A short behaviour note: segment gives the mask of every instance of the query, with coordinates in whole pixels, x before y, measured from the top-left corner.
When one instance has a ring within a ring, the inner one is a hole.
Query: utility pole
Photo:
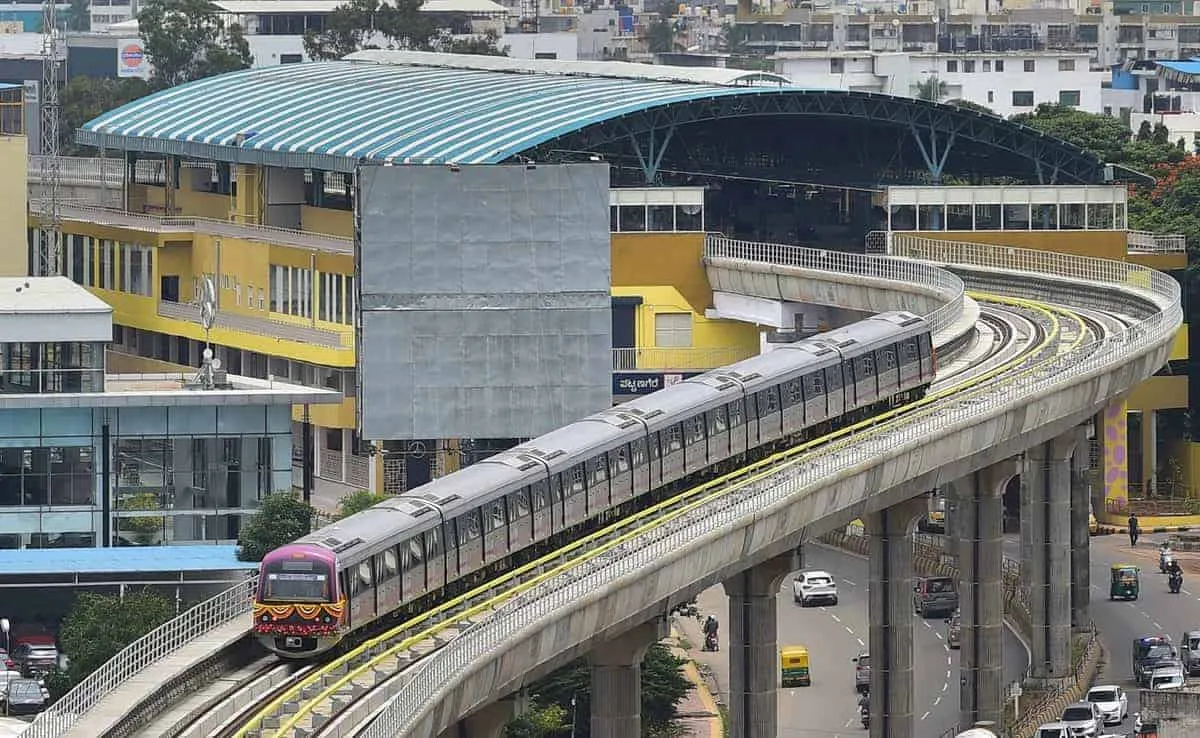
[[[61,173],[59,125],[60,121],[59,86],[59,35],[56,0],[43,0],[42,42],[42,80],[40,94],[41,146],[44,165],[43,195],[44,201],[40,225],[41,237],[37,254],[38,264],[31,266],[37,276],[54,276],[60,274],[61,232],[60,197]]]

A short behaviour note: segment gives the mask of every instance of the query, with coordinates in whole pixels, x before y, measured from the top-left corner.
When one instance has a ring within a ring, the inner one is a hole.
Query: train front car
[[[267,554],[261,563],[259,583],[253,607],[253,629],[260,642],[268,649],[284,658],[301,659],[324,652],[341,640],[346,611],[346,602],[339,590],[335,555],[327,549],[309,544],[289,544]]]

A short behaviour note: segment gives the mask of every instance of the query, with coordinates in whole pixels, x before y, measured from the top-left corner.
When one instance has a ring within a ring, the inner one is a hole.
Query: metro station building
[[[611,164],[611,277],[614,395],[650,392],[679,377],[724,365],[759,352],[772,334],[812,331],[840,316],[819,310],[752,322],[728,317],[755,306],[731,305],[708,284],[702,261],[706,234],[861,252],[886,242],[888,231],[1130,260],[1172,272],[1187,266],[1182,241],[1128,231],[1125,186],[1112,184],[1113,169],[1078,148],[1005,120],[927,101],[864,93],[796,89],[776,75],[738,70],[545,61],[370,51],[336,62],[279,66],[228,74],[164,91],[105,114],[82,127],[76,138],[100,151],[101,160],[64,162],[64,178],[76,204],[61,206],[64,236],[61,272],[113,307],[114,339],[108,366],[121,371],[166,371],[196,365],[204,334],[197,302],[206,277],[217,287],[220,311],[210,337],[229,372],[262,379],[270,377],[342,393],[341,403],[292,407],[296,450],[307,422],[313,430],[319,505],[358,488],[397,493],[510,442],[504,439],[425,439],[400,443],[359,437],[356,402],[355,172],[362,163],[402,166],[601,161]],[[1149,478],[1191,486],[1200,469],[1174,425],[1187,409],[1186,332],[1169,366],[1104,416],[1103,455],[1109,498],[1123,498]],[[47,206],[38,199],[37,171],[31,171],[28,267],[35,266],[39,221]]]

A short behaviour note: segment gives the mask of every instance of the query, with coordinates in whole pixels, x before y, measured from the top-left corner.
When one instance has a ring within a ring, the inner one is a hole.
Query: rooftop
[[[48,313],[58,315],[65,313],[111,314],[113,308],[81,286],[63,276],[46,277],[0,277],[0,314],[29,314]]]
[[[345,4],[344,0],[215,0],[214,5],[221,10],[236,15],[289,14],[328,14]],[[421,11],[435,13],[457,13],[471,15],[509,14],[509,10],[503,6],[490,0],[427,0],[421,7]],[[110,31],[117,26],[137,30],[136,19],[109,27]]]
[[[183,545],[134,547],[29,549],[0,551],[0,567],[5,575],[40,575],[69,573],[88,574],[109,574],[188,572],[257,569],[256,562],[244,562],[236,560],[236,545]]]
[[[0,408],[95,407],[200,406],[259,404],[274,405],[337,404],[346,399],[340,391],[308,387],[275,380],[228,375],[226,379],[230,387],[225,389],[199,389],[194,383],[198,371],[185,374],[111,374],[105,376],[105,392],[0,394]]]

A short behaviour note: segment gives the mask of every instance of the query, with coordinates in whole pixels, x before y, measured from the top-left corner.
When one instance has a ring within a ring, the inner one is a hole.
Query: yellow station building
[[[62,272],[113,306],[116,350],[109,356],[109,371],[194,370],[207,337],[229,372],[263,379],[271,376],[343,392],[342,404],[294,408],[298,454],[301,423],[307,418],[315,429],[314,470],[324,506],[356,488],[394,493],[406,487],[405,459],[374,453],[356,431],[353,157],[361,153],[373,99],[329,101],[329,84],[354,85],[359,70],[337,65],[298,65],[225,75],[140,100],[87,124],[79,140],[101,147],[102,159],[63,161],[63,188],[71,202],[59,206],[63,237],[60,257]],[[700,371],[758,354],[763,336],[756,325],[705,317],[714,299],[701,262],[707,224],[703,188],[628,188],[612,190],[612,290],[615,311],[625,310],[626,328],[613,327],[615,371]],[[930,237],[1038,248],[1131,260],[1165,270],[1183,269],[1186,256],[1170,242],[1127,232],[1123,199],[1089,223],[1087,203],[1062,190],[1056,216],[1083,204],[1084,224],[1043,227],[1037,197],[1025,203],[1025,216],[990,227],[986,217],[964,229],[949,188],[891,188],[886,229],[926,232]],[[1126,443],[1126,413],[1154,419],[1156,413],[1187,407],[1187,376],[1165,374],[1149,380],[1111,414],[1112,440],[1101,452],[1113,464]],[[5,274],[36,267],[40,223],[49,210],[36,185],[43,163],[32,161],[26,256],[0,263]],[[521,86],[493,71],[444,70],[440,84],[478,85],[478,94],[504,95]],[[360,83],[387,86],[407,74],[438,75],[430,66],[372,65]],[[341,150],[318,140],[307,126],[315,115],[328,115],[338,101]],[[708,94],[732,94],[738,70],[696,70]],[[198,304],[207,279],[214,285],[219,308],[214,327],[206,337]],[[640,82],[649,101],[680,99],[680,84]],[[540,80],[545,110],[581,94]],[[1171,452],[1187,485],[1196,468],[1191,447]],[[0,158],[18,172],[25,148],[0,142]],[[434,474],[457,466],[452,445],[433,456]],[[221,129],[213,120],[258,119],[262,130]],[[461,121],[442,127],[447,140],[465,140],[472,123]],[[476,132],[477,149],[459,145],[463,164],[490,145],[487,135]],[[1142,423],[1141,449],[1156,447],[1153,420]],[[630,93],[627,79],[602,91],[612,100]],[[1188,346],[1183,332],[1173,358],[1185,361]],[[1114,495],[1124,496],[1136,483],[1125,475]],[[1118,188],[1081,188],[1079,198]],[[926,219],[939,206],[941,219]],[[704,76],[721,73],[725,82]]]

